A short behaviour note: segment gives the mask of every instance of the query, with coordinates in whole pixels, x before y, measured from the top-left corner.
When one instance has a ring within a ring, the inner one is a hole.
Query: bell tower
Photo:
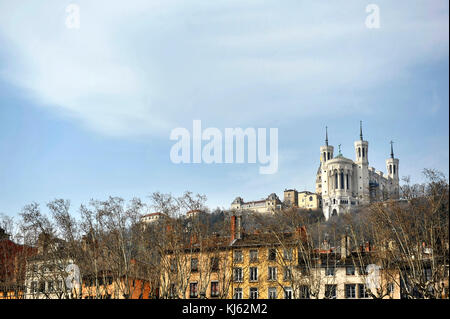
[[[356,166],[356,183],[357,189],[356,189],[358,200],[360,204],[366,204],[370,202],[369,181],[369,176],[368,163],[369,165],[368,156],[368,141],[363,140],[362,121],[360,121],[360,139],[354,142],[356,158],[355,162]]]
[[[390,190],[391,196],[389,196],[398,200],[399,194],[399,159],[395,158],[394,156],[393,145],[393,141],[390,142],[391,146],[391,152],[390,156],[386,161],[386,168],[389,181],[390,185],[389,185],[391,189]]]
[[[328,189],[327,174],[323,171],[326,171],[326,163],[333,158],[334,147],[328,144],[328,131],[326,126],[325,145],[320,147],[320,164],[319,168],[317,172],[316,181],[316,193],[323,196],[328,193]]]
[[[368,165],[368,141],[363,140],[362,125],[362,121],[360,121],[360,140],[355,141],[354,146],[355,144],[356,163],[361,164]]]
[[[334,147],[328,144],[328,136],[327,125],[326,127],[326,132],[325,145],[320,147],[320,160],[321,164],[322,164],[329,160],[333,158],[333,155]]]

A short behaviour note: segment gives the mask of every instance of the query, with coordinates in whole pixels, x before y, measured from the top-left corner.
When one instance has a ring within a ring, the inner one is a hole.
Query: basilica
[[[322,196],[322,207],[325,218],[327,219],[331,216],[346,212],[359,205],[368,204],[372,202],[399,198],[399,160],[394,157],[393,147],[391,141],[391,152],[390,156],[386,161],[386,174],[369,166],[369,142],[363,139],[362,126],[362,122],[360,125],[360,139],[354,142],[355,156],[355,160],[347,158],[342,155],[339,146],[339,153],[334,157],[334,147],[328,144],[328,132],[326,128],[326,134],[325,145],[320,147],[320,165],[317,172],[316,183],[316,193]]]

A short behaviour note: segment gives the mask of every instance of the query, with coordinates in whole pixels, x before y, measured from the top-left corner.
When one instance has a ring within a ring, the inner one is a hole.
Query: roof
[[[142,216],[141,218],[155,216],[166,216],[165,214],[158,212],[154,212],[156,213],[147,214]]]
[[[186,214],[190,214],[201,213],[202,211],[203,210],[195,209],[193,210],[191,210],[186,213]]]

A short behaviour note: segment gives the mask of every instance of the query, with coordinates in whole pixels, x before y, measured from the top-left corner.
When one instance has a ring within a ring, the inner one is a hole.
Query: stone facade
[[[361,126],[360,133],[360,139],[354,142],[355,154],[355,161],[345,157],[340,152],[335,158],[334,153],[334,147],[328,144],[328,134],[326,133],[325,145],[320,147],[320,163],[316,179],[316,193],[322,196],[322,205],[325,218],[348,211],[358,205],[362,205],[377,201],[381,201],[389,199],[398,199],[399,195],[399,160],[394,158],[393,149],[391,143],[391,157],[386,160],[386,165],[387,173],[385,176],[381,171],[369,166],[368,154],[369,148],[369,143],[363,139],[362,130]]]
[[[241,197],[237,197],[231,204],[231,209],[236,211],[247,210],[260,213],[269,213],[281,209],[281,201],[275,193],[271,193],[266,199],[255,201],[245,202]]]

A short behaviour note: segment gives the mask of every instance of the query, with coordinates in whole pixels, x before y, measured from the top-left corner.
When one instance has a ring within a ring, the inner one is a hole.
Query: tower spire
[[[393,157],[394,159],[393,145],[394,142],[392,141],[390,141],[391,147],[391,155],[390,153],[392,159]]]
[[[362,121],[360,121],[360,140],[362,141],[363,140],[362,125]]]
[[[328,138],[327,125],[326,128],[326,136],[325,143],[327,147],[328,145]]]

